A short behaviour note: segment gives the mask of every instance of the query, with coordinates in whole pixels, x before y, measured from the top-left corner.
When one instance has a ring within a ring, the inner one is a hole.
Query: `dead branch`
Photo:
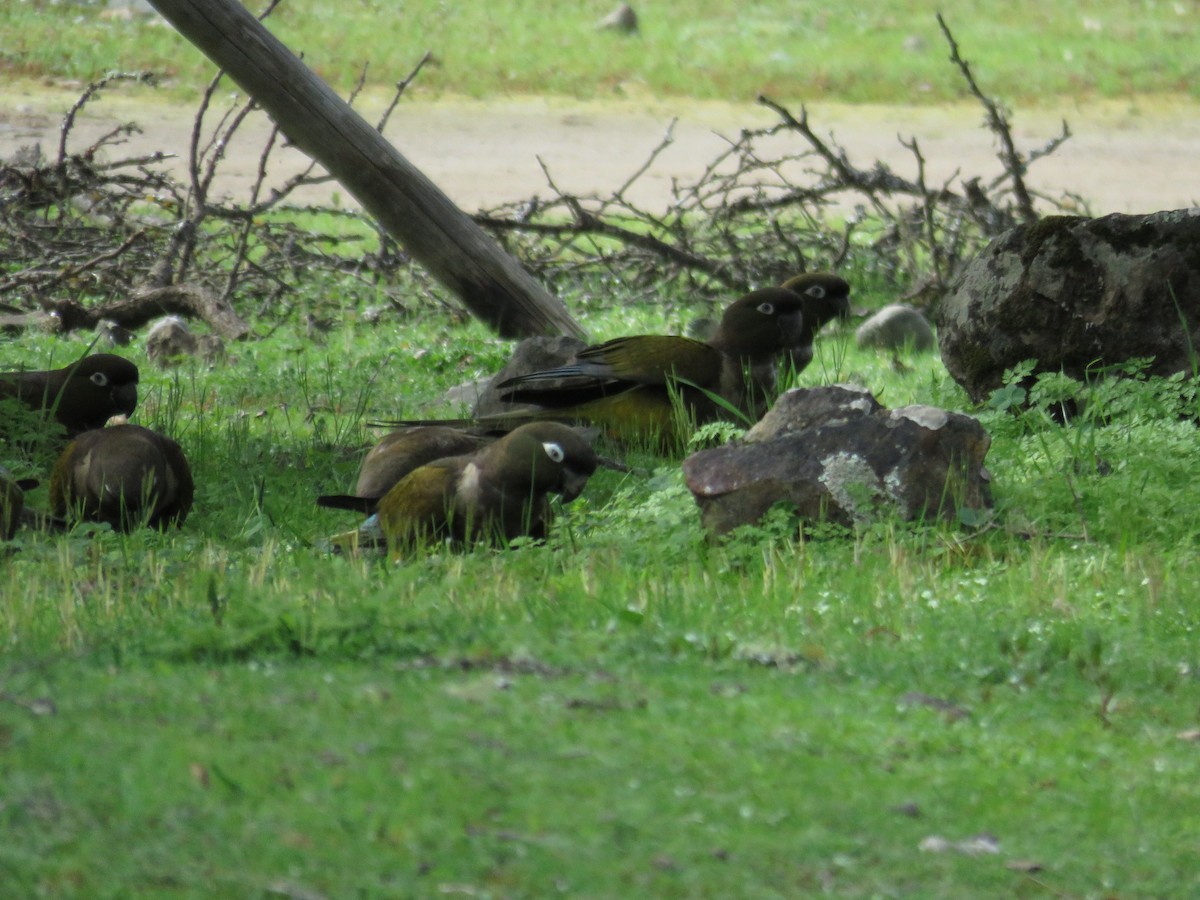
[[[1001,145],[1001,156],[1006,172],[1012,179],[1012,188],[1017,200],[1017,207],[1021,219],[1026,222],[1034,221],[1038,218],[1029,192],[1024,182],[1026,166],[1016,148],[1007,119],[998,104],[982,92],[974,78],[969,64],[960,54],[958,46],[940,11],[936,15],[938,24],[950,47],[952,61],[962,74],[970,92],[986,110],[988,127],[997,137]],[[1066,130],[1064,122],[1064,135]]]
[[[989,179],[957,172],[937,185],[928,183],[926,159],[915,136],[897,138],[912,156],[915,174],[907,178],[878,160],[858,165],[847,150],[815,129],[804,105],[797,115],[766,95],[757,99],[780,119],[771,127],[741,132],[692,184],[676,184],[667,216],[651,215],[627,202],[630,187],[649,170],[671,138],[671,133],[612,195],[583,197],[564,193],[546,171],[551,197],[537,197],[480,213],[476,220],[517,246],[530,267],[548,280],[590,272],[621,278],[626,284],[684,282],[689,290],[716,295],[780,280],[799,271],[849,262],[886,275],[903,288],[932,300],[947,287],[962,266],[988,241],[1013,225],[1036,217],[1035,198],[1053,209],[1079,208],[1079,197],[1049,198],[1030,191],[1024,179],[1030,164],[1054,152],[1071,134],[1064,121],[1061,134],[1024,156],[1017,150],[1006,114],[982,92],[942,16],[937,19],[951,47],[951,59],[986,112],[985,124],[999,140],[1000,175]],[[793,134],[799,147],[783,154],[763,152]]]
[[[917,136],[897,136],[913,162],[909,176],[877,160],[863,162],[816,127],[804,105],[795,113],[766,95],[757,99],[778,121],[733,136],[694,181],[674,181],[666,210],[641,209],[630,197],[675,139],[673,121],[656,147],[608,194],[579,196],[563,190],[543,164],[548,194],[511,201],[474,217],[548,286],[575,289],[621,283],[623,297],[658,300],[666,293],[716,299],[813,269],[849,266],[877,273],[912,294],[934,300],[982,245],[1012,225],[1037,217],[1035,201],[1051,208],[1087,208],[1077,197],[1049,198],[1028,189],[1028,167],[1056,151],[1071,135],[1065,121],[1060,134],[1025,154],[1016,147],[1007,113],[981,90],[943,17],[936,17],[950,47],[950,59],[985,112],[985,125],[998,139],[999,176],[959,173],[930,184],[927,161]],[[212,191],[230,146],[257,108],[247,100],[217,113],[213,106],[221,76],[211,80],[196,111],[188,154],[188,177],[181,182],[159,170],[166,154],[123,156],[117,151],[137,125],[120,125],[80,152],[71,152],[70,135],[78,112],[118,81],[148,81],[148,75],[117,73],[90,84],[64,118],[56,157],[45,161],[37,150],[0,163],[0,294],[11,314],[0,318],[0,328],[32,323],[57,327],[91,327],[103,317],[132,328],[163,312],[201,318],[225,338],[245,337],[250,331],[238,309],[280,318],[309,300],[297,289],[327,275],[384,295],[384,304],[407,311],[410,301],[391,292],[399,276],[411,274],[406,254],[381,232],[376,248],[329,228],[322,232],[298,225],[297,213],[319,212],[326,221],[359,215],[343,210],[288,205],[299,189],[330,180],[313,165],[269,190],[268,176],[282,142],[274,131],[262,147],[253,184],[244,198],[215,198]],[[382,130],[407,89],[432,57],[426,53],[396,88],[377,125]],[[354,93],[365,83],[365,67]]]

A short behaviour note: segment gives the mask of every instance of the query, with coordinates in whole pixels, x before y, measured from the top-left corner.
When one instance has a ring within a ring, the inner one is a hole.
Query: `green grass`
[[[191,457],[198,483],[197,508],[181,532],[21,534],[2,566],[5,588],[0,610],[0,883],[7,897],[541,896],[1186,897],[1196,894],[1200,803],[1189,731],[1199,724],[1193,586],[1199,582],[1195,428],[1176,419],[1195,405],[1192,382],[1129,381],[1064,430],[1042,412],[1071,387],[1047,378],[1030,413],[976,410],[995,438],[990,456],[1000,527],[978,533],[893,522],[796,540],[785,516],[717,546],[705,540],[675,464],[640,456],[633,475],[601,471],[546,546],[455,555],[439,551],[398,565],[329,557],[318,544],[355,517],[314,507],[313,496],[351,485],[367,417],[436,413],[442,388],[498,366],[507,348],[476,325],[389,320],[370,328],[351,316],[318,347],[287,325],[215,369],[155,370],[135,347],[145,386],[137,420],[171,430]],[[933,357],[910,357],[907,373],[830,335],[803,382],[861,381],[892,406],[921,401],[962,409],[966,400]],[[568,297],[594,335],[683,326],[684,311],[595,309]],[[993,834],[1000,853],[922,852],[925,838],[963,839]],[[69,352],[47,337],[0,345],[2,363]]]
[[[347,91],[367,63],[371,82],[387,87],[406,74],[427,50],[438,60],[418,78],[415,90],[423,95],[450,93],[486,97],[515,93],[544,93],[591,98],[694,97],[748,102],[761,92],[783,101],[834,99],[856,102],[933,103],[966,96],[933,15],[940,8],[986,89],[1012,103],[1053,96],[1122,98],[1145,92],[1196,94],[1196,19],[1188,3],[1109,0],[1080,5],[1022,0],[1005,5],[1003,18],[969,0],[948,0],[936,6],[890,0],[835,9],[826,4],[773,0],[745,8],[718,2],[659,3],[641,9],[642,34],[634,39],[595,30],[595,23],[616,4],[603,0],[554,8],[529,0],[467,5],[415,0],[400,5],[289,0],[270,18],[270,28],[338,89]],[[151,69],[165,74],[184,92],[193,91],[211,75],[211,65],[173,30],[146,19],[116,20],[100,16],[101,5],[13,3],[0,7],[0,70],[13,75],[88,80],[109,69]]]
[[[651,897],[1190,898],[1200,893],[1200,795],[1195,773],[1200,683],[1194,603],[1200,576],[1195,379],[1103,384],[1069,427],[1052,424],[1048,410],[1084,387],[1048,376],[1024,395],[1019,372],[978,415],[990,432],[996,520],[981,531],[884,521],[851,533],[819,528],[799,539],[784,514],[718,545],[707,542],[675,461],[635,455],[635,473],[599,472],[544,546],[455,554],[439,551],[397,565],[329,556],[321,540],[354,524],[353,515],[314,507],[315,495],[349,489],[373,418],[453,413],[437,400],[446,387],[497,369],[509,344],[418,304],[419,316],[366,322],[371,286],[322,284],[285,319],[255,322],[262,340],[233,346],[221,365],[155,369],[137,344],[125,351],[144,372],[138,420],[180,440],[197,474],[197,505],[182,531],[123,535],[87,528],[52,537],[22,531],[0,559],[0,897]],[[864,14],[808,4],[702,5],[645,8],[643,37],[629,41],[591,31],[608,2],[547,16],[545,4],[490,4],[488,14],[428,3],[285,6],[271,26],[344,91],[363,60],[387,84],[429,47],[442,61],[420,77],[418,91],[492,96],[531,90],[590,97],[665,95],[936,102],[961,93],[929,10],[889,1]],[[1171,4],[1009,5],[1003,25],[966,2],[941,6],[988,91],[1010,100],[1194,90],[1194,25]],[[107,68],[164,68],[181,92],[199,90],[209,66],[166,28],[100,20],[89,7],[0,4],[0,69],[10,75],[86,79]],[[915,402],[970,408],[935,358],[907,356],[904,370],[842,338],[827,335],[802,383],[861,382],[890,407]],[[682,328],[696,310],[675,296],[654,307],[631,306],[609,285],[591,295],[563,291],[567,304],[593,336]],[[0,366],[63,364],[87,343],[34,334],[0,338]],[[0,466],[46,480],[46,448],[0,444]],[[997,854],[922,851],[935,835],[952,842],[993,835]],[[318,345],[295,319],[337,310],[341,323]],[[857,280],[856,306],[890,302]],[[920,53],[901,49],[910,33],[926,41]],[[1034,405],[1019,416],[1006,407],[1023,395]]]

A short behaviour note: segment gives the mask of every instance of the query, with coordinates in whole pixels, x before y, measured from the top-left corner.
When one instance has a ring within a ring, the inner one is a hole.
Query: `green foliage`
[[[1004,385],[992,394],[984,421],[995,438],[1007,437],[1015,443],[1010,471],[999,470],[994,455],[988,467],[1003,480],[1007,476],[1022,487],[1008,496],[1011,515],[1037,527],[1124,546],[1131,534],[1172,533],[1177,541],[1194,541],[1198,533],[1184,512],[1187,476],[1193,465],[1198,377],[1182,372],[1165,379],[1146,376],[1149,360],[1133,360],[1081,382],[1062,373],[1033,374],[1035,364],[1030,360],[1004,373]]]

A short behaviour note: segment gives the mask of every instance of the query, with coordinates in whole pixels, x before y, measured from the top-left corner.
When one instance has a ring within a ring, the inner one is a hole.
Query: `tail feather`
[[[316,498],[317,505],[324,507],[354,511],[369,515],[374,512],[379,499],[375,497],[361,497],[353,495],[323,495]]]

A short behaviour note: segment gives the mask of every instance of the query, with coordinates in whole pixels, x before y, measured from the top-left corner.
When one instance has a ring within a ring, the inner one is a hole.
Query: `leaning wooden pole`
[[[176,29],[224,71],[264,109],[296,146],[320,163],[420,263],[463,302],[472,313],[507,338],[540,334],[584,334],[560,301],[551,295],[421,172],[406,160],[390,143],[235,0],[149,0]]]

